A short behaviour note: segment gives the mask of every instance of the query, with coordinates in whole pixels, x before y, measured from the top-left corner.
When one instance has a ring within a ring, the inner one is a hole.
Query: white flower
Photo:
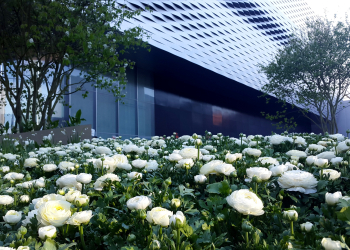
[[[177,211],[175,215],[173,215],[170,217],[170,221],[169,221],[171,226],[174,227],[178,226],[178,224],[179,222],[182,226],[186,221],[186,218],[182,212],[181,211]],[[178,222],[177,221],[178,219]]]
[[[132,166],[128,163],[119,163],[117,166],[117,168],[127,170],[131,170],[132,168]]]
[[[285,189],[288,191],[298,191],[302,193],[308,194],[311,193],[315,193],[316,191],[315,187],[316,187],[318,182],[317,180],[311,173],[299,170],[292,170],[290,171],[284,172],[281,177],[278,178],[278,182],[280,186],[280,187]]]
[[[45,164],[43,167],[43,171],[46,172],[50,172],[54,171],[58,168],[56,164]]]
[[[72,189],[68,191],[65,195],[66,201],[70,202],[72,203],[75,199],[81,195],[81,192],[77,190]]]
[[[142,173],[135,172],[131,172],[127,174],[128,179],[132,180],[133,179],[138,178],[142,179]]]
[[[29,250],[31,249],[27,246],[20,246],[16,249],[19,250]],[[11,247],[10,249],[12,249]],[[3,250],[5,250],[4,248]],[[1,248],[0,247],[0,249],[1,249]]]
[[[317,158],[316,156],[308,156],[306,159],[306,163],[309,165],[315,164],[314,163]]]
[[[229,205],[235,209],[240,213],[246,215],[251,215],[258,216],[264,214],[263,208],[264,208],[262,201],[259,198],[256,194],[252,192],[247,189],[240,189],[242,190],[237,190],[235,191],[229,196],[226,199]]]
[[[173,153],[169,155],[168,158],[169,161],[174,161],[172,162],[176,161],[176,162],[181,160],[182,159],[184,158],[179,154],[177,153]]]
[[[274,166],[270,168],[271,173],[272,171],[272,176],[279,176],[285,172],[288,171],[289,167],[285,165],[276,165],[278,166]]]
[[[162,226],[162,227],[166,227],[169,226],[170,220],[170,218],[173,214],[174,213],[166,209],[160,207],[156,207],[149,211],[147,212],[147,216],[146,218],[149,223]]]
[[[4,221],[7,223],[11,224],[15,224],[19,222],[21,220],[22,216],[22,211],[18,212],[14,210],[10,210],[4,215],[6,216],[3,216]]]
[[[315,159],[314,164],[317,166],[322,168],[323,167],[327,166],[328,162],[328,160],[326,159]]]
[[[150,172],[154,171],[158,169],[158,164],[156,160],[150,160],[146,163],[145,167],[145,171],[146,170]]]
[[[41,188],[45,187],[45,179],[42,177],[38,178],[40,179],[34,180],[32,181],[35,187]]]
[[[343,135],[338,133],[339,134],[330,134],[329,137],[333,139],[335,139],[339,142],[344,141],[345,137]]]
[[[63,161],[59,163],[58,168],[64,171],[69,171],[74,170],[74,168],[75,164],[71,162]]]
[[[194,181],[197,183],[201,183],[202,184],[206,182],[207,178],[206,176],[201,174],[202,175],[198,175],[194,176]]]
[[[13,203],[14,202],[14,198],[10,197],[12,196],[6,195],[0,195],[0,205],[9,205]]]
[[[35,167],[39,164],[37,163],[38,159],[36,158],[29,158],[25,159],[24,163],[24,167],[29,168]]]
[[[149,156],[152,157],[158,156],[158,150],[157,149],[149,148],[147,153],[148,153]]]
[[[27,41],[32,44],[33,42],[34,44],[34,42],[33,38],[31,38]]]
[[[60,187],[60,188],[64,188],[65,187],[70,188],[74,187],[79,190],[81,190],[82,186],[82,184],[76,181],[76,175],[72,174],[67,174],[63,176],[56,180],[56,185]]]
[[[74,204],[80,207],[88,205],[90,199],[89,196],[88,196],[84,194],[78,196],[76,196],[74,202]]]
[[[92,175],[90,174],[85,173],[81,173],[76,176],[76,181],[81,183],[86,184],[90,183],[92,179]]]
[[[26,217],[22,222],[22,225],[25,226],[28,224],[32,223],[31,222],[30,220],[35,216],[33,215],[37,215],[38,210],[35,209],[35,210],[30,211]]]
[[[268,168],[260,167],[250,167],[252,168],[247,168],[246,171],[248,178],[245,180],[248,182],[250,182],[254,176],[255,176],[262,180],[263,181],[265,181],[271,178],[272,172],[267,169]]]
[[[198,154],[198,149],[194,148],[191,148],[187,147],[189,148],[185,148],[181,150],[180,150],[179,154],[185,159],[187,159],[191,158],[195,160],[196,158],[197,160]],[[201,152],[199,152],[199,153],[199,157],[201,160],[202,156]]]
[[[291,221],[296,221],[298,219],[298,215],[297,211],[293,210],[286,210],[288,211],[284,211],[283,214],[284,219]]]
[[[322,246],[326,249],[324,250],[340,250],[342,249],[341,242],[339,241],[334,241],[330,238],[323,238],[321,242]]]
[[[190,169],[194,164],[194,163],[193,159],[189,158],[190,159],[183,159],[179,160],[177,164],[176,163],[176,167],[181,168],[185,168]]]
[[[299,136],[298,135],[294,142],[296,144],[299,146],[303,145],[304,147],[306,144],[306,143],[305,139]]]
[[[21,195],[20,198],[20,202],[24,203],[28,203],[30,200],[30,199],[29,195]]]
[[[9,153],[7,153],[2,156],[8,160],[13,161],[15,161],[17,157],[17,156],[13,154]]]
[[[40,239],[45,240],[47,238],[51,238],[56,236],[56,232],[57,230],[55,226],[51,225],[47,226],[39,228],[38,232],[39,236]]]
[[[131,163],[133,167],[138,168],[144,168],[147,163],[147,162],[146,160],[136,159],[137,160],[133,160]]]
[[[227,153],[225,157],[225,161],[228,163],[232,163],[236,161],[237,158],[236,157],[234,154]]]
[[[286,138],[283,136],[276,134],[269,137],[270,144],[274,145],[278,145],[284,142]]]
[[[50,195],[46,195],[41,198],[31,200],[34,206],[36,210],[37,209],[45,203],[49,201],[58,201],[62,200],[64,201],[67,199],[63,196],[58,194],[48,194]]]
[[[70,217],[66,223],[70,225],[75,225],[75,226],[83,224],[87,224],[89,222],[93,215],[91,210],[85,210],[87,211],[76,212]]]
[[[128,144],[128,145],[123,146],[123,151],[126,153],[134,152],[138,152],[138,148],[139,149],[136,145],[132,144]]]
[[[111,149],[107,147],[103,146],[99,146],[97,147],[96,147],[94,151],[95,151],[96,154],[100,154],[111,155],[112,153]]]
[[[339,191],[334,193],[332,193],[334,194],[330,193],[327,192],[325,196],[325,200],[328,205],[336,205],[342,197],[342,193]]]
[[[324,148],[325,150],[325,147],[321,145],[314,144],[310,144],[308,147],[308,151],[310,151],[321,152]]]
[[[331,169],[323,169],[323,176],[325,176],[329,175],[329,180],[334,180],[338,179],[341,175],[341,173],[335,170]],[[321,171],[319,171],[319,172],[321,176]]]
[[[145,196],[137,196],[132,198],[127,201],[127,206],[130,210],[134,210],[145,209],[148,207],[152,208],[152,201],[149,197]]]
[[[312,230],[313,226],[313,224],[309,222],[304,223],[300,224],[301,230],[303,231],[310,232]]]
[[[346,151],[350,149],[350,147],[346,145],[350,143],[350,139],[346,139],[346,140],[341,142],[336,146],[336,150],[339,152],[341,152],[341,153]]]
[[[333,164],[331,165],[336,165],[340,164],[343,160],[343,158],[341,157],[337,157],[333,158],[329,161]]]
[[[38,223],[45,226],[52,225],[58,227],[63,226],[67,220],[71,215],[71,211],[70,209],[71,203],[61,200],[58,200],[54,201],[49,201],[43,204],[38,210],[38,214],[37,219],[38,219]]]
[[[103,187],[107,184],[105,183],[108,179],[109,180],[113,182],[114,181],[118,181],[119,183],[120,179],[119,176],[114,174],[108,173],[110,174],[107,174],[98,178],[94,184],[94,189],[98,191],[102,191]]]
[[[249,148],[245,148],[242,152],[244,154],[245,154],[256,157],[260,157],[260,156],[262,152],[258,149]]]
[[[279,165],[279,163],[277,159],[270,157],[261,157],[256,160],[261,163],[263,165],[268,164],[269,166],[272,165]]]
[[[291,150],[287,152],[286,155],[291,156],[296,156],[300,158],[306,158],[307,156],[305,152],[303,151],[295,150]]]
[[[228,176],[233,172],[237,171],[236,170],[231,164],[221,163],[223,164],[216,165],[214,169],[217,173],[220,173],[225,175]]]
[[[330,161],[331,159],[336,157],[334,152],[330,151],[326,151],[324,152],[323,152],[317,155],[318,158],[322,159],[326,159]]]
[[[214,155],[204,155],[202,159],[203,159],[203,161],[207,162],[212,160],[216,158],[215,157]]]
[[[327,141],[320,141],[316,144],[321,145],[325,147],[327,147],[328,146]]]
[[[200,174],[203,175],[216,174],[215,168],[216,166],[224,163],[223,161],[219,160],[215,160],[211,161],[203,165],[200,170]]]
[[[10,171],[10,167],[8,166],[4,166],[0,168],[3,173],[6,173]]]
[[[24,174],[12,172],[8,173],[3,177],[6,180],[20,180],[24,178]]]

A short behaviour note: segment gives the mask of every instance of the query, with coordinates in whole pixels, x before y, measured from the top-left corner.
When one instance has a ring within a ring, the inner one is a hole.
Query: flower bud
[[[195,141],[198,137],[198,136],[195,132],[192,136],[192,137]]]
[[[169,222],[171,226],[173,229],[177,229],[181,228],[185,225],[186,221],[186,217],[184,215],[181,211],[178,211],[176,214],[171,216]]]
[[[313,224],[309,222],[304,223],[300,224],[301,230],[306,232],[310,232],[313,228]]]
[[[293,210],[286,210],[288,211],[284,211],[283,214],[283,218],[286,220],[291,221],[295,221],[293,222],[297,221],[298,217],[298,215],[297,211]]]
[[[173,207],[177,208],[181,206],[181,201],[182,200],[178,199],[175,198],[171,200],[171,204]]]
[[[251,232],[253,228],[252,224],[250,222],[246,220],[245,219],[242,223],[242,230],[245,232]]]
[[[165,185],[170,186],[172,184],[171,179],[171,177],[167,178],[164,182]]]
[[[57,194],[64,196],[65,195],[65,191],[63,189],[59,189],[57,192]]]
[[[253,176],[252,178],[252,182],[257,183],[261,183],[262,182],[261,178],[257,176]]]
[[[27,232],[27,228],[26,228],[22,226],[18,229],[18,233],[19,231],[21,235],[25,235]]]
[[[80,165],[79,167],[79,164],[75,164],[75,169],[79,169]]]
[[[219,213],[216,217],[217,220],[220,221],[224,221],[225,217],[225,215],[221,213]]]
[[[327,192],[325,196],[325,200],[328,205],[333,206],[337,204],[342,197],[342,193],[339,191],[334,193],[332,193],[334,194],[330,193]]]
[[[150,246],[150,248],[151,250],[155,250],[160,249],[161,245],[161,243],[157,240],[153,240]]]
[[[138,209],[137,212],[137,218],[141,219],[142,220],[146,219],[147,215],[146,211],[143,209]]]
[[[127,241],[130,243],[135,241],[136,240],[136,236],[133,234],[129,234],[128,238],[127,236]]]

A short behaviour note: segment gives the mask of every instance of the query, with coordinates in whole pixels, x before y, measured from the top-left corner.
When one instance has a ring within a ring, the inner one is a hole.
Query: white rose
[[[133,160],[131,163],[133,167],[138,168],[144,168],[147,163],[147,162],[146,160],[136,159],[137,160]]]
[[[317,157],[315,156],[309,156],[306,158],[306,163],[309,165],[315,164],[314,163],[317,159]]]
[[[203,159],[203,161],[207,162],[212,160],[216,158],[215,157],[214,155],[204,155],[202,159]]]
[[[145,209],[148,207],[152,208],[152,201],[149,197],[145,196],[137,196],[132,198],[127,201],[127,206],[130,210],[134,210]]]
[[[322,246],[326,249],[324,250],[340,250],[342,249],[341,242],[339,241],[334,241],[330,238],[323,238],[321,242]]]
[[[26,217],[22,222],[22,225],[25,226],[28,224],[32,223],[31,222],[30,220],[36,215],[37,215],[38,210],[35,209],[35,210],[30,211]]]
[[[13,203],[14,202],[14,198],[10,197],[12,196],[6,195],[0,195],[0,205],[9,205]]]
[[[279,176],[285,172],[288,171],[289,167],[285,165],[277,165],[279,166],[274,166],[270,168],[271,173],[272,171],[272,176]]]
[[[24,203],[28,203],[30,200],[30,199],[29,195],[21,195],[20,198],[20,202]]]
[[[230,164],[223,163],[223,164],[216,165],[214,169],[217,173],[223,174],[227,176],[229,176],[231,173],[236,171],[236,169]]]
[[[63,226],[68,219],[71,215],[71,213],[70,209],[71,203],[61,200],[58,200],[54,201],[49,201],[43,204],[38,210],[38,214],[37,219],[38,219],[38,223],[45,226],[52,225],[58,227]]]
[[[42,177],[38,178],[40,179],[34,180],[32,181],[35,187],[40,188],[46,187],[45,186],[45,179]]]
[[[116,170],[117,164],[117,163],[113,157],[104,157],[103,165],[105,166],[103,167],[108,166],[108,168],[107,172],[110,173],[114,172],[115,168]],[[101,158],[96,160],[95,159],[94,164],[95,168],[101,168],[102,164],[102,162]]]
[[[74,190],[69,190],[65,195],[66,201],[70,202],[72,203],[75,199],[81,195],[81,192],[77,190],[72,189]]]
[[[24,178],[24,174],[12,172],[8,173],[3,177],[6,180],[20,180]]]
[[[47,238],[51,238],[56,236],[56,232],[57,230],[55,226],[51,225],[47,226],[39,228],[38,232],[39,236],[40,239],[45,240]]]
[[[293,170],[285,172],[284,172],[281,177],[278,178],[278,182],[280,186],[280,187],[285,189],[288,191],[298,191],[307,194],[311,193],[315,193],[317,191],[315,187],[316,187],[318,182],[317,180],[311,173],[299,170]]]
[[[118,181],[119,183],[120,179],[119,176],[114,174],[109,173],[105,175],[98,178],[94,184],[94,189],[98,191],[102,191],[103,187],[107,184],[105,182],[108,180],[113,181],[111,182]]]
[[[194,148],[185,148],[181,150],[180,150],[179,154],[185,159],[189,159],[190,158],[194,160],[197,159],[198,155],[198,149]],[[202,156],[201,152],[199,152],[199,153],[199,157],[201,160]]]
[[[3,173],[6,173],[10,171],[10,167],[8,166],[4,166],[0,168]]]
[[[7,153],[2,156],[8,160],[13,161],[15,161],[17,157],[17,156],[13,154],[9,153]]]
[[[4,215],[6,216],[3,216],[4,221],[7,223],[11,224],[15,224],[19,222],[21,220],[22,216],[22,211],[18,212],[14,210],[10,210]]]
[[[182,225],[186,222],[186,218],[182,212],[181,211],[177,211],[176,214],[171,216],[169,222],[172,227],[176,227],[179,222],[181,225]],[[177,220],[179,221],[178,223]]]
[[[132,168],[132,166],[128,163],[119,163],[117,166],[117,168],[127,170],[131,170]]]
[[[336,165],[340,164],[343,160],[343,158],[341,157],[337,157],[333,158],[329,161],[333,164],[331,165]]]
[[[309,222],[304,223],[300,224],[301,230],[303,231],[310,232],[312,230],[313,226],[313,224]]]
[[[173,162],[177,162],[183,159],[183,158],[180,154],[176,153],[173,153],[168,156],[168,160]]]
[[[138,152],[139,149],[136,145],[132,144],[127,144],[129,145],[124,145],[123,147],[123,151],[126,153],[134,152]]]
[[[262,152],[258,149],[249,148],[245,148],[242,152],[244,154],[245,154],[256,157],[260,157],[260,156]]]
[[[76,181],[81,183],[86,184],[90,183],[92,179],[92,175],[90,174],[85,173],[81,173],[76,176]]]
[[[336,146],[336,150],[339,152],[341,152],[341,153],[346,151],[350,149],[350,147],[346,145],[348,144],[346,143],[350,143],[350,139],[346,139],[346,140],[341,142]]]
[[[200,174],[203,175],[216,174],[215,167],[216,166],[224,163],[223,161],[219,160],[215,160],[211,161],[203,165],[200,169]]]
[[[156,160],[150,160],[146,163],[145,167],[145,171],[146,170],[150,172],[154,171],[158,169],[158,164]]]
[[[201,183],[202,184],[206,182],[207,178],[206,176],[201,174],[202,175],[198,175],[194,176],[194,181],[197,183]]]
[[[308,147],[308,151],[312,151],[321,152],[324,148],[325,150],[325,147],[321,145],[314,144],[310,144]]]
[[[112,153],[111,149],[107,148],[109,147],[101,146],[99,146],[95,148],[95,152],[96,154],[100,154],[111,155]]]
[[[166,209],[160,207],[156,207],[149,211],[147,212],[147,216],[146,218],[149,223],[162,226],[162,227],[166,227],[169,226],[170,220],[170,218],[173,214],[174,213]]]
[[[242,190],[237,190],[235,191],[229,196],[226,199],[229,205],[235,209],[240,213],[246,215],[251,215],[258,216],[264,214],[263,208],[264,208],[262,201],[259,198],[256,194],[252,192],[247,189],[240,189]]]
[[[329,175],[329,180],[334,180],[338,179],[341,175],[341,173],[335,170],[331,169],[323,169],[323,176],[325,176]],[[321,171],[319,171],[320,176],[321,175]]]
[[[64,171],[70,171],[74,170],[74,168],[75,164],[71,162],[63,161],[59,163],[58,168]]]
[[[329,161],[333,158],[335,158],[336,157],[334,152],[330,151],[327,151],[323,152],[317,155],[317,157],[323,159],[327,159]]]
[[[58,194],[48,194],[50,195],[46,195],[41,198],[31,200],[34,206],[36,210],[37,209],[45,203],[49,201],[58,201],[62,200],[64,201],[67,199],[63,196]]]
[[[77,225],[85,224],[89,223],[90,219],[93,217],[92,212],[91,210],[85,210],[87,211],[76,212],[68,219],[67,224],[78,226]]]
[[[293,210],[286,210],[288,211],[284,211],[283,214],[284,219],[286,219],[290,221],[296,221],[298,219],[298,215],[297,211]]]
[[[179,160],[177,164],[176,163],[176,167],[181,168],[185,168],[190,169],[194,164],[194,163],[193,159],[189,158],[190,159],[183,159]]]
[[[248,178],[244,180],[247,180],[245,181],[250,182],[254,176],[255,176],[262,180],[263,181],[265,181],[271,178],[272,172],[267,169],[268,168],[260,167],[250,167],[252,168],[247,168],[246,171]]]
[[[336,205],[342,197],[342,193],[339,191],[334,193],[332,193],[334,194],[330,193],[327,192],[325,196],[325,200],[328,205]]]
[[[76,181],[76,175],[72,174],[67,174],[63,176],[56,180],[56,185],[60,187],[60,188],[64,188],[65,187],[70,188],[74,187],[80,191],[81,191],[82,187],[82,184]]]
[[[330,134],[329,137],[338,141],[338,142],[343,141],[344,141],[345,137],[341,134],[337,133],[339,134]]]
[[[25,158],[24,165],[22,165],[26,168],[32,168],[37,166],[39,164],[37,163],[38,159],[36,158],[27,158],[26,160]]]
[[[256,160],[261,163],[263,165],[265,165],[266,164],[270,166],[271,165],[279,165],[279,161],[277,159],[270,157],[261,157]]]
[[[277,134],[273,135],[269,137],[270,144],[274,145],[278,145],[284,142],[285,141],[285,137]]]
[[[43,167],[43,171],[46,172],[50,172],[54,171],[58,168],[56,164],[45,164]]]
[[[225,157],[225,161],[228,163],[232,163],[236,161],[237,158],[236,157],[234,154],[227,153]]]
[[[135,172],[131,172],[127,174],[128,179],[131,180],[137,178],[143,179],[142,178],[142,173]]]
[[[326,159],[315,159],[314,164],[319,167],[324,167],[328,164],[328,160]]]
[[[287,152],[286,155],[291,156],[296,156],[300,158],[306,158],[307,156],[307,154],[303,151],[295,150],[291,150]]]

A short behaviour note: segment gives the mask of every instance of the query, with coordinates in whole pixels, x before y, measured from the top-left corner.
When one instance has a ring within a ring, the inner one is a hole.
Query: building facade
[[[123,100],[116,102],[114,96],[107,92],[86,84],[84,91],[88,90],[90,94],[84,99],[79,91],[66,99],[72,107],[58,106],[55,119],[67,120],[69,115],[74,115],[80,108],[86,124],[92,124],[97,136],[108,137],[121,135],[125,137],[149,137],[155,135],[171,134],[175,131],[179,134],[203,133],[207,130],[214,133],[221,132],[235,137],[242,132],[248,134],[269,134],[273,131],[278,132],[271,122],[262,117],[261,112],[268,112],[272,113],[279,108],[275,103],[267,104],[260,91],[261,87],[266,83],[266,78],[258,72],[258,65],[267,63],[278,49],[285,44],[292,31],[303,26],[306,18],[312,16],[313,12],[304,0],[256,0],[252,1],[240,0],[131,0],[127,1],[118,1],[120,5],[132,10],[140,9],[145,10],[135,19],[124,21],[124,28],[140,26],[146,30],[150,36],[149,42],[152,52],[141,50],[127,55],[137,63],[135,69],[127,72],[128,83],[124,92],[126,96]],[[290,115],[296,116],[298,131],[309,132],[315,130],[309,121],[291,110]],[[79,81],[79,71],[73,73],[70,81]]]

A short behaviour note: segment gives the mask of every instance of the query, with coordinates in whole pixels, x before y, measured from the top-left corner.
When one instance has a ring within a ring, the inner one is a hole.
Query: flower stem
[[[160,226],[159,233],[159,239],[163,238],[162,237],[162,226]]]
[[[180,248],[180,230],[178,227],[177,232],[177,245],[176,248],[177,246],[176,250],[179,250]]]
[[[259,183],[255,182],[255,193],[257,196],[258,192],[258,184]]]
[[[291,236],[295,235],[294,234],[293,221],[290,222],[291,232]]]
[[[83,234],[83,226],[81,225],[80,224],[79,229],[80,237],[82,245],[82,248],[85,250],[86,248],[86,247]]]
[[[249,245],[249,239],[248,232],[245,232],[246,246],[248,249]]]
[[[321,173],[320,180],[322,180],[323,176],[323,168],[321,168]]]

